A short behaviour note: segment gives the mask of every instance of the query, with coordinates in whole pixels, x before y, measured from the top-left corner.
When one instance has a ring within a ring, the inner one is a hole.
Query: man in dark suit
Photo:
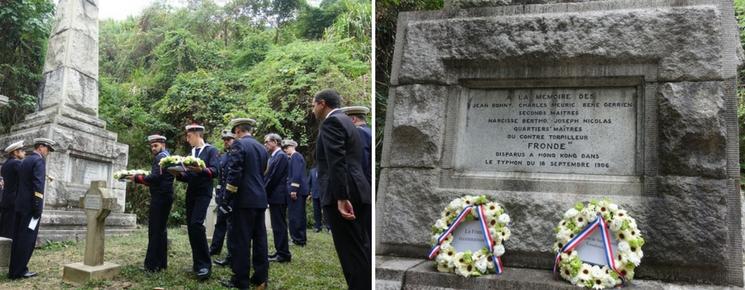
[[[364,106],[353,106],[341,108],[341,111],[348,115],[359,131],[363,146],[362,168],[369,183],[372,183],[371,175],[372,169],[372,157],[371,153],[372,145],[372,135],[371,128],[367,126],[366,117],[370,110]]]
[[[191,155],[204,161],[206,167],[188,166],[186,172],[172,172],[177,180],[188,184],[186,194],[186,211],[187,227],[193,262],[193,269],[198,280],[205,280],[210,277],[212,262],[209,253],[209,247],[206,236],[204,222],[209,204],[212,198],[213,184],[212,180],[218,176],[219,159],[218,150],[209,144],[205,143],[203,138],[205,129],[202,125],[193,124],[186,127],[187,142],[192,146]]]
[[[305,207],[306,198],[308,194],[307,183],[307,179],[305,175],[306,167],[306,163],[304,158],[301,153],[294,151],[298,144],[293,140],[286,139],[282,141],[282,149],[289,157],[289,165],[287,187],[290,194],[290,198],[288,207],[289,215],[289,230],[292,241],[295,245],[301,246],[305,246],[307,241],[306,230],[306,212]]]
[[[236,138],[229,152],[226,178],[225,195],[219,206],[219,211],[230,213],[230,225],[228,233],[228,250],[233,256],[231,260],[231,267],[234,274],[229,281],[221,281],[225,287],[248,289],[249,284],[257,285],[256,289],[266,289],[267,285],[269,268],[267,236],[265,225],[265,213],[268,201],[264,185],[263,174],[267,167],[268,154],[259,142],[254,139],[252,132],[256,123],[253,119],[242,118],[231,120],[230,126]],[[252,263],[254,268],[254,274],[249,278]]]
[[[49,153],[55,151],[56,143],[49,139],[37,137],[34,141],[34,151],[23,160],[19,172],[19,184],[15,203],[16,219],[16,231],[12,242],[8,278],[10,279],[29,278],[37,275],[37,273],[29,271],[27,267],[35,246],[38,234],[39,225],[43,209],[45,188],[46,165],[45,160]]]
[[[371,253],[371,244],[367,234],[370,230],[371,212],[371,190],[360,163],[364,154],[359,134],[350,119],[338,109],[341,103],[341,98],[335,90],[324,90],[314,95],[313,112],[317,120],[321,121],[316,148],[316,157],[320,186],[322,204],[327,211],[335,246],[349,289],[370,289],[372,284]]]
[[[6,147],[4,151],[8,154],[8,158],[1,168],[0,173],[4,182],[2,198],[0,201],[0,237],[12,239],[15,234],[15,201],[17,193],[19,180],[19,172],[23,158],[25,158],[25,152],[23,149],[23,139]]]
[[[315,165],[310,171],[308,175],[309,187],[311,192],[310,197],[312,197],[313,206],[314,212],[314,226],[315,232],[321,232],[325,224],[326,229],[330,231],[330,227],[327,220],[326,214],[323,214],[321,203],[321,196],[318,181],[318,173],[317,168]]]
[[[264,138],[264,145],[269,155],[269,164],[264,178],[266,191],[268,198],[271,224],[276,252],[269,256],[269,261],[284,262],[291,262],[291,254],[289,250],[287,219],[287,206],[289,195],[287,188],[288,166],[289,162],[287,156],[281,149],[281,143],[282,139],[277,133],[269,133]]]
[[[167,224],[173,202],[173,188],[174,176],[160,168],[160,160],[170,155],[166,148],[166,137],[156,134],[147,137],[152,154],[155,156],[151,167],[151,171],[149,175],[137,174],[131,177],[131,180],[136,183],[145,185],[149,187],[151,198],[149,209],[148,232],[148,244],[144,263],[145,271],[154,272],[158,272],[167,268],[168,253],[167,250]]]
[[[219,183],[216,192],[216,204],[222,204],[225,194],[225,187],[227,183],[227,173],[228,175],[227,165],[229,158],[229,150],[235,140],[234,134],[227,130],[223,130],[222,136],[224,151],[220,158],[220,172]],[[227,213],[217,210],[217,218],[210,248],[210,256],[219,255],[222,249],[227,231],[229,227],[229,216]],[[219,260],[214,260],[215,264],[223,266],[230,265],[231,254],[228,246],[226,258]]]

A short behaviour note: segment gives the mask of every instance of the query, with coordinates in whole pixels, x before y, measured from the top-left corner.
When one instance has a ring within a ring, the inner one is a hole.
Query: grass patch
[[[147,246],[147,228],[142,228],[127,236],[111,237],[106,240],[105,253],[105,261],[122,265],[120,274],[114,279],[109,281],[93,281],[83,285],[73,285],[62,282],[62,269],[65,264],[83,261],[84,241],[48,243],[35,251],[29,264],[29,270],[39,272],[39,276],[29,279],[11,281],[6,278],[6,273],[2,273],[0,280],[0,289],[151,289],[161,287],[167,289],[224,289],[219,282],[222,278],[228,278],[232,273],[229,267],[213,266],[212,278],[204,282],[197,282],[191,273],[191,253],[185,229],[177,228],[169,229],[169,237],[172,241],[169,253],[168,269],[158,273],[148,273],[141,271]],[[308,243],[306,247],[300,247],[289,244],[293,262],[281,264],[270,263],[269,285],[270,289],[345,289],[346,285],[334,247],[331,235],[325,232],[315,234],[312,230],[308,232]],[[269,252],[274,253],[271,232],[269,231]]]

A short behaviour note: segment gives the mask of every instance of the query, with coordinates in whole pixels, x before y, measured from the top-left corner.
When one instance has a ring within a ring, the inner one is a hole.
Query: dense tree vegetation
[[[41,77],[47,40],[49,36],[54,9],[54,5],[47,0],[5,1],[0,0],[0,95],[9,96],[10,102],[8,107],[0,108],[0,134],[8,132],[13,124],[17,123],[36,108],[37,100],[36,94]]]
[[[129,168],[148,168],[152,158],[144,138],[152,132],[159,132],[169,137],[168,147],[177,154],[184,154],[188,148],[183,131],[184,126],[192,122],[203,123],[207,128],[207,142],[222,148],[220,134],[231,118],[241,116],[254,117],[259,123],[257,135],[273,132],[295,139],[300,143],[299,150],[312,164],[316,125],[310,110],[313,93],[325,88],[335,88],[344,96],[346,105],[371,103],[371,69],[370,65],[371,5],[370,0],[324,0],[319,7],[312,7],[303,0],[233,0],[221,6],[210,0],[189,0],[184,7],[172,7],[168,1],[160,0],[148,7],[139,15],[123,20],[101,20],[99,29],[100,117],[106,121],[108,129],[118,133],[119,141],[130,146]],[[11,97],[11,107],[0,109],[0,129],[6,131],[36,107],[36,98],[54,6],[50,0],[25,0],[0,3],[0,94]],[[138,214],[140,222],[145,222],[148,197],[146,188],[129,186],[126,208]],[[182,222],[183,185],[178,185],[176,202],[171,221],[175,223]]]

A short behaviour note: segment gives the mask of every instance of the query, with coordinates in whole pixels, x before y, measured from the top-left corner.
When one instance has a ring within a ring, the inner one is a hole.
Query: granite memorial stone
[[[136,227],[136,215],[124,214],[126,184],[112,179],[113,172],[125,169],[127,164],[128,146],[117,141],[117,134],[106,130],[106,123],[98,117],[98,0],[60,0],[56,7],[55,23],[50,34],[40,89],[38,110],[26,116],[24,121],[11,127],[11,133],[0,137],[0,144],[6,144],[11,140],[32,140],[38,136],[58,141],[59,149],[47,159],[47,176],[52,177],[45,184],[45,211],[41,221],[45,226],[40,229],[39,240],[53,240],[82,239],[86,224],[86,216],[79,207],[78,200],[87,191],[89,182],[103,179],[118,203],[108,220],[110,232],[127,233]]]
[[[742,55],[731,1],[606,0],[594,1],[515,1],[446,0],[444,11],[399,13],[377,199],[377,233],[378,277],[380,284],[415,289],[432,287],[453,288],[486,287],[528,289],[574,287],[553,281],[550,271],[556,253],[552,253],[553,228],[565,210],[577,202],[609,198],[633,214],[646,240],[643,263],[636,270],[637,286],[671,282],[743,286],[741,207],[736,82]],[[451,279],[423,260],[430,246],[430,227],[449,200],[466,194],[485,195],[500,202],[511,215],[513,239],[506,242],[505,272],[532,276],[528,278],[514,276],[473,280]]]

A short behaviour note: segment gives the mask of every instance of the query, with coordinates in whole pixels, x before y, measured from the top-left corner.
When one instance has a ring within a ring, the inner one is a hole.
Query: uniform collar
[[[336,108],[332,110],[326,115],[325,119],[326,118],[327,118],[332,114],[335,112],[340,110],[340,108]]]

